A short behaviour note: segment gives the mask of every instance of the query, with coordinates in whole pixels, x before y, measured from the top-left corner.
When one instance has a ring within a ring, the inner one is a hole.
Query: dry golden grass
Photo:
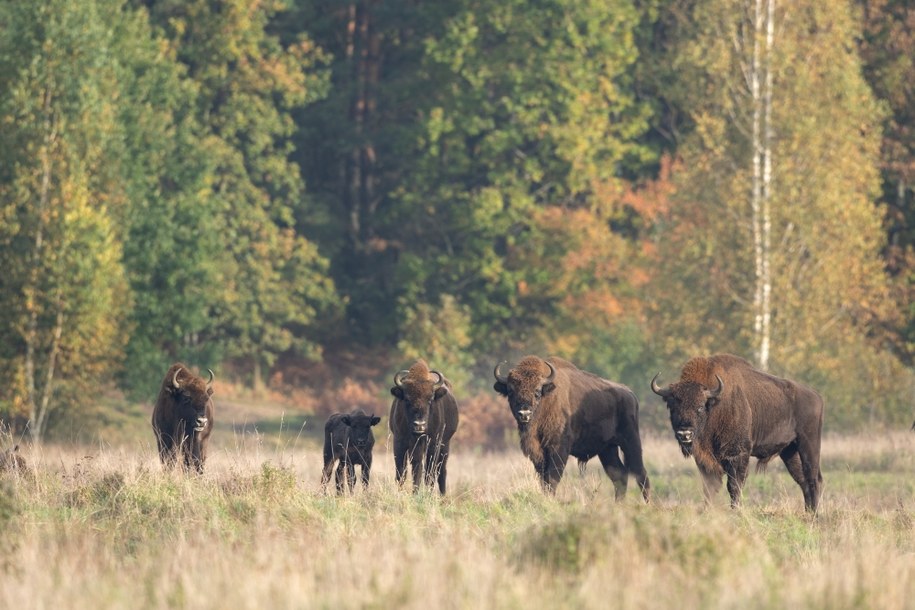
[[[457,451],[449,464],[449,495],[413,494],[395,487],[389,439],[378,433],[371,488],[343,497],[320,492],[320,449],[292,432],[280,439],[223,435],[201,477],[162,472],[151,446],[24,449],[34,476],[0,476],[0,608],[605,608],[911,608],[915,589],[915,433],[825,439],[823,451],[825,492],[819,517],[805,516],[800,492],[779,464],[749,478],[742,510],[729,510],[724,488],[711,506],[704,505],[698,475],[669,437],[646,438],[645,455],[655,495],[652,505],[643,505],[633,483],[624,503],[612,502],[612,486],[594,460],[583,478],[572,462],[555,497],[544,497],[521,450],[491,455]]]

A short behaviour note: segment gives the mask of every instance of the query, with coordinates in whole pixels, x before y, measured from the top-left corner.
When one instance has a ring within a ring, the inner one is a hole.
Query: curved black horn
[[[431,374],[436,375],[438,379],[434,385],[434,389],[440,388],[444,383],[445,379],[443,375],[439,372],[435,370],[431,370]]]
[[[404,378],[408,375],[409,371],[407,370],[402,370],[394,375],[394,383],[396,387],[402,387],[403,382]]]
[[[719,396],[724,387],[723,381],[717,373],[715,376],[718,382],[718,387],[712,391],[712,389],[708,390],[708,394],[710,398],[714,398]]]
[[[657,379],[660,375],[660,371],[651,379],[651,388],[654,393],[662,397],[666,397],[670,394],[670,390],[661,388],[657,383]]]
[[[552,382],[555,376],[555,369],[551,363],[547,361],[544,361],[549,368],[550,369],[550,373],[548,377],[544,380],[544,384]]]
[[[500,369],[502,365],[507,364],[507,361],[500,361],[494,368],[493,373],[496,380],[500,383],[504,384],[508,384],[508,376],[500,374]]]
[[[175,371],[175,372],[173,376],[172,383],[174,387],[174,388],[178,389],[180,387],[178,381],[178,376],[179,372],[183,369],[179,368]]]
[[[214,373],[211,369],[207,369],[207,370],[209,374],[209,379],[206,386],[210,386],[213,382],[215,378],[215,374]]]

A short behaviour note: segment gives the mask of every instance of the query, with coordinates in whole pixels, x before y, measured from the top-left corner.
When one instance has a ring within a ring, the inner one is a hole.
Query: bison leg
[[[701,466],[699,468],[703,481],[703,490],[705,499],[707,503],[711,503],[712,499],[717,492],[721,484],[721,472],[706,469]]]
[[[808,512],[816,513],[821,492],[823,480],[819,465],[819,438],[815,443],[800,441],[798,450],[803,470],[803,473],[806,485],[801,487],[804,491],[805,503],[805,508]]]
[[[621,444],[620,448],[622,452],[626,469],[635,476],[645,502],[650,502],[650,483],[643,460],[641,442],[636,430],[633,438],[628,441]]]
[[[406,478],[406,460],[408,449],[402,442],[395,441],[394,453],[395,465],[395,470],[396,480],[399,486],[402,486]]]
[[[361,468],[361,478],[363,487],[367,489],[369,484],[370,476],[371,464],[372,462],[371,457],[368,457],[363,460]]]
[[[425,476],[425,465],[428,443],[428,437],[424,436],[418,439],[412,449],[411,454],[411,465],[413,481],[413,488],[414,492],[418,491],[422,486]]]
[[[174,437],[168,433],[163,433],[161,434],[157,434],[159,453],[161,463],[168,469],[173,468],[177,458]]]
[[[345,483],[347,464],[345,458],[341,458],[337,465],[337,468],[335,474],[335,483],[337,494],[344,494],[346,488]]]
[[[441,495],[445,495],[446,492],[447,464],[449,450],[449,446],[447,443],[442,445],[442,448],[439,454],[437,468],[438,473],[437,477],[439,490]]]
[[[597,455],[606,473],[613,483],[615,492],[615,500],[620,501],[624,498],[627,490],[628,478],[628,473],[620,458],[618,447],[612,444],[604,449]]]
[[[325,451],[324,458],[324,465],[322,471],[321,484],[322,490],[326,490],[326,486],[329,481],[334,469],[335,459],[332,453],[329,457]]]
[[[568,456],[568,452],[561,452],[554,450],[544,450],[544,461],[542,466],[541,479],[541,483],[545,491],[550,493],[554,493],[562,477]]]
[[[347,461],[346,476],[346,480],[347,486],[350,492],[353,492],[355,484],[355,463],[351,460]]]
[[[749,462],[749,453],[745,453],[732,458],[728,458],[723,461],[724,470],[727,475],[727,488],[730,496],[732,509],[740,506],[742,489],[747,477]]]

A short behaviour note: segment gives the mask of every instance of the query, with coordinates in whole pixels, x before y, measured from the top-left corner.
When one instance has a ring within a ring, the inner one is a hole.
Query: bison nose
[[[423,434],[426,432],[427,422],[418,420],[413,422],[414,432],[418,434]]]
[[[200,432],[204,430],[208,422],[208,418],[204,417],[198,417],[196,420],[196,427],[193,429],[197,432]]]
[[[684,443],[691,443],[693,439],[693,431],[688,429],[683,429],[681,430],[676,430],[675,434],[679,442]]]
[[[532,417],[532,410],[525,409],[518,412],[518,418],[521,423],[529,423]]]

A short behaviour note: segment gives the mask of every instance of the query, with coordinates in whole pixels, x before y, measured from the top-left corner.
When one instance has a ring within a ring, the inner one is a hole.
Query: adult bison
[[[409,459],[412,470],[414,492],[419,489],[423,481],[431,487],[437,479],[440,494],[445,494],[450,441],[457,428],[459,419],[457,403],[453,395],[451,383],[438,371],[430,371],[425,361],[420,359],[407,370],[402,370],[395,374],[391,392],[394,397],[391,408],[389,425],[393,435],[396,478],[399,484],[403,484],[406,476],[406,465]]]
[[[569,456],[578,458],[580,467],[592,457],[597,456],[614,486],[616,500],[622,499],[626,492],[629,472],[635,476],[646,502],[650,500],[650,484],[643,462],[638,419],[639,402],[633,392],[627,387],[581,370],[568,361],[554,357],[543,359],[536,356],[526,356],[506,373],[501,372],[502,362],[494,368],[495,390],[506,397],[517,423],[522,451],[533,463],[545,491],[553,492],[560,481]]]
[[[368,415],[361,409],[357,409],[348,414],[334,413],[327,420],[325,424],[324,447],[323,452],[324,464],[322,474],[322,488],[325,488],[334,469],[334,463],[338,462],[335,478],[337,492],[342,493],[345,489],[344,480],[348,484],[349,490],[353,490],[355,482],[355,466],[360,465],[363,485],[367,488],[369,482],[374,442],[374,436],[371,428],[380,422],[380,417]]]
[[[692,358],[685,364],[679,381],[663,389],[657,385],[658,372],[651,382],[651,389],[666,401],[675,436],[685,457],[693,456],[703,478],[706,499],[710,499],[720,485],[722,475],[727,475],[727,487],[733,507],[740,505],[741,490],[746,480],[750,456],[759,458],[758,470],[776,455],[780,456],[792,477],[802,489],[807,511],[816,512],[823,482],[819,462],[824,405],[821,397],[813,390],[796,382],[762,372],[743,359],[729,354]]]
[[[206,458],[208,441],[213,428],[214,405],[212,400],[214,373],[208,369],[209,380],[205,381],[190,371],[187,366],[177,362],[170,367],[162,383],[152,416],[152,426],[157,440],[160,458],[165,467],[173,467],[180,452],[182,456],[185,470],[193,469],[202,474]]]

